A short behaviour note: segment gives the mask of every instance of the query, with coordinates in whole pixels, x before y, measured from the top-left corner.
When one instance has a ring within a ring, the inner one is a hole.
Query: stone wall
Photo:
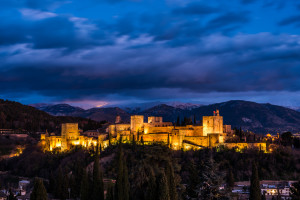
[[[228,148],[230,149],[235,148],[240,149],[238,150],[249,149],[258,149],[266,152],[267,151],[266,147],[266,143],[224,143],[221,145],[223,145]]]

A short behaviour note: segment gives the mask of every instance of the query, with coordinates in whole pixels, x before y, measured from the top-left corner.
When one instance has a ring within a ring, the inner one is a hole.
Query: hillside
[[[197,123],[201,123],[202,116],[212,115],[214,110],[219,109],[222,116],[224,116],[224,124],[231,124],[233,128],[239,128],[240,127],[245,130],[250,130],[259,133],[267,133],[269,132],[274,133],[287,131],[296,132],[300,132],[300,112],[285,107],[268,104],[262,104],[246,101],[234,100],[231,101],[192,108],[185,109],[164,104],[157,105],[148,109],[141,111],[131,112],[127,112],[124,110],[117,107],[107,108],[94,108],[86,110],[81,109],[69,108],[73,106],[64,106],[60,108],[60,114],[65,115],[69,114],[73,116],[88,118],[98,121],[106,120],[110,122],[114,122],[117,115],[120,115],[123,121],[128,122],[131,114],[137,114],[144,115],[146,121],[148,116],[162,116],[165,121],[176,122],[178,116],[182,120],[186,117],[194,118],[195,115]],[[47,106],[46,112],[51,113],[55,107],[55,106]],[[76,110],[76,112],[68,112],[71,110]],[[61,109],[62,108],[67,109],[65,110]]]
[[[58,104],[54,105],[51,105],[38,107],[38,109],[46,112],[52,115],[57,116],[74,116],[76,113],[84,111],[84,109],[77,107],[71,106],[67,104]]]
[[[93,129],[101,126],[101,123],[79,117],[61,116],[53,116],[43,111],[41,111],[35,108],[30,106],[22,105],[21,103],[5,100],[0,99],[0,128],[11,129],[24,129],[28,131],[46,131],[44,130],[53,131],[59,129],[61,123],[72,122],[79,122],[79,127],[85,130],[88,129]]]
[[[270,104],[261,104],[253,102],[245,101],[229,101],[222,103],[214,104],[193,109],[193,113],[200,117],[211,114],[214,110],[219,109],[221,114],[224,118],[224,124],[230,124],[234,127],[241,127],[246,130],[254,131],[260,133],[272,132],[272,133],[288,131],[295,132],[300,132],[300,113],[291,109],[283,107]]]

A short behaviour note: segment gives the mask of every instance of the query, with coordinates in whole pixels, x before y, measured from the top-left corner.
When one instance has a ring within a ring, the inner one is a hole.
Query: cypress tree
[[[180,117],[179,116],[177,117],[176,126],[180,126]]]
[[[261,193],[260,184],[259,180],[257,167],[255,163],[253,163],[252,169],[252,173],[250,187],[250,193],[249,200],[261,200]]]
[[[34,186],[31,194],[30,197],[31,200],[46,200],[48,199],[47,192],[45,188],[42,180],[38,178],[35,178],[34,182]]]
[[[118,169],[116,185],[116,199],[119,200],[129,200],[129,190],[130,186],[128,176],[128,171],[126,163],[124,159],[122,145],[120,142],[119,150],[119,154]]]
[[[229,168],[227,173],[226,180],[227,185],[228,189],[232,189],[234,186],[234,177],[232,171],[232,170],[233,169]]]
[[[111,144],[111,142],[112,136],[110,132],[108,132],[108,133],[109,147]]]
[[[141,144],[144,145],[144,140],[142,135],[141,138]]]
[[[69,195],[69,190],[68,192],[69,185],[69,181],[68,176],[67,174],[63,176],[62,188],[62,192],[60,198],[63,199],[68,199]]]
[[[157,200],[158,196],[157,194],[157,190],[156,179],[153,173],[153,171],[150,175],[147,186],[147,189],[145,195],[145,200]]]
[[[16,198],[11,189],[9,189],[9,195],[7,199],[10,200],[16,200]]]
[[[176,187],[174,171],[173,167],[169,161],[166,168],[166,176],[169,188],[168,187],[170,198],[170,199],[175,200],[179,199],[178,198],[177,190]]]
[[[57,198],[62,198],[63,194],[63,187],[64,177],[63,172],[61,167],[59,167],[55,181],[55,191],[54,193]]]
[[[98,144],[96,148],[96,153],[94,162],[93,173],[93,188],[92,199],[95,200],[104,200],[104,194],[103,177],[102,172],[99,165],[99,161]]]
[[[292,198],[292,200],[299,200],[300,198],[300,181],[299,181],[295,183],[294,183],[290,189],[290,193],[292,194],[290,194]]]
[[[83,169],[82,178],[80,190],[80,199],[83,200],[89,200],[89,181],[88,176],[85,169]]]
[[[112,183],[110,183],[107,188],[106,200],[114,200],[114,196],[113,189],[114,188]]]
[[[55,183],[56,182],[55,177],[52,171],[51,170],[49,181],[49,192],[51,193],[55,193],[56,186]]]
[[[196,198],[197,196],[197,192],[196,194],[197,187],[199,183],[199,176],[195,165],[193,161],[190,161],[189,164],[188,169],[189,175],[189,179],[186,191],[187,191],[187,195],[191,198]]]
[[[170,198],[168,182],[166,177],[165,173],[161,172],[159,176],[157,181],[158,189],[158,200],[171,200]]]
[[[119,200],[123,200],[123,195],[124,197],[123,190],[123,170],[124,172],[123,167],[123,156],[122,145],[120,142],[119,147],[119,153],[118,164],[118,168],[116,184],[116,199]]]
[[[266,200],[266,198],[265,191],[261,197],[261,200]]]
[[[124,190],[123,192],[124,196],[123,200],[129,200],[129,194],[130,186],[128,176],[128,170],[126,162],[126,160],[124,160],[123,163],[124,166],[123,167],[124,172],[123,173],[123,186]]]
[[[83,166],[84,164],[81,162],[77,162],[75,165],[75,169],[73,174],[72,183],[73,183],[71,189],[73,192],[71,193],[75,196],[73,197],[80,197],[81,184],[83,177],[83,173],[85,173],[85,170]]]

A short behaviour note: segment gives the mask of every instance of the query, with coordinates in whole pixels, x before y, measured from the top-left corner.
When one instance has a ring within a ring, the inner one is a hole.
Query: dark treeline
[[[85,130],[93,130],[101,127],[104,122],[98,122],[88,119],[78,117],[62,116],[53,116],[43,111],[41,111],[33,107],[29,106],[23,105],[17,102],[9,101],[0,99],[0,129],[8,129],[25,130],[30,132],[43,131],[48,130],[49,132],[56,131],[60,128],[61,123],[74,122],[79,122],[79,127]]]
[[[201,199],[229,199],[233,196],[230,191],[235,181],[249,181],[254,182],[253,191],[257,191],[257,180],[299,180],[300,169],[298,164],[300,157],[299,152],[288,148],[278,148],[273,153],[267,154],[254,150],[248,150],[244,153],[238,153],[232,150],[204,149],[196,151],[173,151],[163,145],[139,145],[135,143],[107,147],[99,156],[97,151],[92,150],[88,151],[78,148],[62,154],[50,153],[43,153],[38,147],[26,149],[23,154],[19,157],[0,163],[1,170],[10,170],[11,174],[32,177],[38,176],[45,179],[45,185],[47,192],[60,199],[72,198],[91,199],[103,199],[103,190],[107,191],[106,199],[113,200],[146,200]],[[225,189],[220,191],[219,187],[225,185]],[[105,177],[106,181],[102,182]]]

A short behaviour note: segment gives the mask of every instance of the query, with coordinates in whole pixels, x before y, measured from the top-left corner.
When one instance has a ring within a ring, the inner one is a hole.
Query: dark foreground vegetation
[[[106,199],[139,200],[158,199],[165,200],[198,198],[199,199],[229,199],[233,196],[230,191],[234,181],[248,181],[253,179],[253,169],[256,169],[257,178],[261,180],[300,180],[300,152],[287,148],[278,148],[273,153],[267,154],[253,150],[249,150],[244,153],[240,153],[230,150],[205,149],[197,151],[173,151],[162,145],[145,146],[132,144],[125,144],[112,146],[99,153],[100,157],[95,150],[84,150],[80,148],[76,148],[69,152],[60,154],[51,152],[43,153],[38,146],[28,147],[21,156],[0,162],[0,171],[10,171],[8,176],[43,177],[46,191],[58,199],[66,199],[69,195],[73,198],[94,199],[104,198],[101,191],[107,190]],[[3,186],[7,180],[2,177]],[[68,188],[72,189],[69,194]],[[224,189],[219,188],[224,185]]]

